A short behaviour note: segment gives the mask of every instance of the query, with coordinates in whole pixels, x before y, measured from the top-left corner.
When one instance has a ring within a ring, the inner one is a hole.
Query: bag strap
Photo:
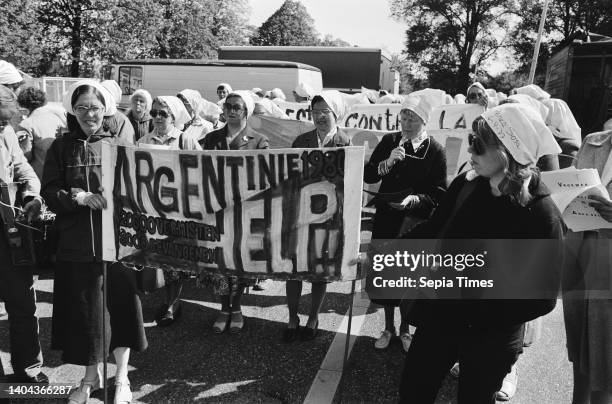
[[[441,230],[440,230],[438,234],[438,238],[443,238],[449,228],[450,224],[454,219],[461,208],[465,203],[469,196],[472,194],[476,187],[476,181],[472,180],[465,183],[459,193],[455,202],[453,209],[450,214]]]

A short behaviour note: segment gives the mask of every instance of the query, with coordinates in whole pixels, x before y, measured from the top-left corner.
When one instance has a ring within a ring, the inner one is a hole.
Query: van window
[[[119,78],[118,82],[124,95],[131,95],[134,91],[142,86],[142,67],[131,67],[123,66],[119,68]]]

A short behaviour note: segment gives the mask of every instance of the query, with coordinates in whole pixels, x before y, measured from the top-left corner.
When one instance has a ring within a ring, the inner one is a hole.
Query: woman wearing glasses
[[[400,390],[400,402],[433,403],[444,377],[458,359],[460,365],[458,403],[493,403],[504,378],[516,361],[523,348],[524,323],[550,312],[555,307],[559,276],[555,259],[562,256],[559,242],[545,243],[544,239],[561,240],[563,233],[562,218],[544,186],[540,184],[536,163],[542,155],[559,153],[559,148],[539,113],[522,104],[505,104],[487,111],[473,122],[469,149],[473,170],[456,178],[449,187],[447,195],[427,221],[416,226],[407,236],[416,239],[443,239],[443,245],[459,248],[464,254],[477,243],[480,250],[484,239],[511,239],[496,252],[510,252],[497,262],[496,255],[489,254],[486,260],[497,263],[479,271],[465,271],[466,275],[507,280],[493,284],[497,289],[479,288],[451,288],[448,292],[455,300],[443,300],[438,290],[437,299],[417,300],[412,314],[417,326],[405,363]],[[431,277],[449,274],[441,270],[429,272]],[[483,295],[503,297],[507,300],[487,300]],[[511,241],[529,239],[517,248]],[[459,247],[449,239],[465,239]],[[498,269],[507,262],[514,262],[511,268]],[[508,289],[509,285],[518,285],[519,290]],[[545,246],[555,248],[547,254]],[[456,300],[457,293],[466,299]],[[523,257],[519,264],[515,257]]]
[[[208,133],[204,139],[199,141],[204,150],[244,150],[269,149],[269,142],[267,137],[252,130],[247,124],[248,119],[254,112],[254,101],[250,91],[235,91],[228,94],[222,106],[226,123],[224,127]],[[221,310],[213,326],[214,333],[222,333],[228,329],[232,333],[238,333],[243,329],[244,321],[241,310],[241,300],[244,288],[255,284],[255,280],[231,276],[204,273],[198,278],[198,283],[203,286],[212,286],[215,293],[221,297]]]
[[[337,126],[337,120],[343,109],[343,102],[341,94],[336,91],[325,91],[318,95],[314,96],[311,102],[311,109],[315,129],[300,135],[293,141],[292,148],[342,147],[351,145],[350,139],[345,132]],[[302,280],[287,280],[286,285],[287,304],[289,313],[289,322],[283,333],[283,341],[288,342],[293,342],[299,337],[305,341],[314,339],[318,333],[318,316],[326,293],[327,281],[312,281],[311,303],[309,315],[306,325],[300,332],[298,310],[303,284]]]
[[[143,326],[140,301],[137,292],[135,274],[117,264],[109,266],[107,308],[110,315],[110,324],[105,325],[109,334],[106,339],[107,346],[102,345],[102,279],[103,268],[101,246],[102,230],[101,211],[106,208],[106,201],[100,192],[100,166],[99,143],[104,142],[120,145],[130,145],[126,140],[104,129],[103,118],[116,113],[115,102],[107,91],[97,82],[84,80],[76,83],[71,87],[64,99],[64,107],[76,120],[78,124],[69,134],[55,140],[47,153],[44,167],[41,193],[56,216],[58,232],[57,262],[54,282],[53,307],[52,348],[63,351],[62,358],[64,362],[85,366],[85,375],[80,385],[69,397],[70,404],[87,402],[91,392],[103,385],[99,366],[111,346],[117,365],[115,403],[131,402],[132,396],[127,375],[130,350],[142,351],[148,346]]]
[[[393,239],[428,217],[445,192],[447,172],[445,152],[441,144],[427,135],[424,129],[433,107],[426,96],[408,96],[403,103],[400,114],[401,132],[391,133],[384,136],[373,152],[364,170],[364,181],[369,184],[380,182],[379,194],[374,200],[376,208],[372,233],[372,239]],[[409,302],[394,300],[379,300],[375,302],[384,306],[385,318],[385,329],[375,343],[375,349],[387,349],[395,333],[394,316],[395,307],[399,305],[401,314],[400,339],[404,350],[407,351],[411,342],[411,336],[409,332]]]
[[[182,131],[184,126],[191,118],[183,103],[178,97],[170,96],[159,96],[154,99],[149,113],[153,120],[154,130],[137,141],[139,146],[148,145],[154,145],[176,150],[201,150],[198,140],[199,133]],[[170,326],[181,314],[180,296],[184,280],[188,275],[184,272],[167,270],[163,272],[167,301],[159,310],[156,317],[156,323],[160,326]]]

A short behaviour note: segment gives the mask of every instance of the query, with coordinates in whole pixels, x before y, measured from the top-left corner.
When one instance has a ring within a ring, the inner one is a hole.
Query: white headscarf
[[[182,101],[178,97],[174,96],[160,96],[156,98],[158,98],[165,103],[168,107],[174,118],[174,125],[178,130],[183,130],[185,123],[190,122],[191,118],[189,114]]]
[[[321,100],[325,101],[329,107],[333,112],[335,116],[336,120],[338,120],[345,115],[346,111],[346,106],[343,98],[340,92],[336,90],[326,90],[328,91],[323,91],[319,94],[313,97],[311,101],[311,110],[315,103]]]
[[[178,93],[183,96],[187,101],[193,110],[195,117],[199,117],[202,109],[202,103],[203,99],[199,91],[190,89],[184,89]]]
[[[426,97],[428,103],[432,105],[432,108],[438,107],[446,104],[446,92],[442,90],[429,88],[424,89],[420,90],[407,94],[410,96]]]
[[[486,93],[486,90],[484,86],[479,82],[474,82],[474,83],[470,85],[467,89],[466,93],[467,95],[472,87],[476,87],[482,90]]]
[[[465,104],[466,98],[466,96],[460,93],[459,93],[454,96],[454,100],[456,104]]]
[[[546,107],[543,103],[532,97],[525,94],[513,94],[508,97],[508,99],[514,100],[521,104],[527,105],[537,111],[541,115],[543,120],[546,121],[547,117],[549,113],[548,107]]]
[[[286,97],[282,89],[278,88],[275,88],[271,90],[271,98],[273,99],[277,99],[286,100]]]
[[[429,121],[430,115],[434,107],[431,103],[431,98],[423,95],[419,96],[412,95],[408,95],[404,100],[402,104],[402,110],[407,109],[413,112],[419,116],[425,124]]]
[[[145,108],[148,113],[151,109],[152,105],[152,97],[150,93],[147,90],[143,89],[138,89],[134,91],[134,92],[130,97],[130,103],[134,97],[139,96],[143,97],[145,100],[146,106]]]
[[[554,98],[549,98],[540,100],[548,109],[548,114],[546,119],[546,123],[556,137],[564,139],[572,139],[581,142],[581,129],[578,124],[568,105],[562,100]]]
[[[98,82],[94,80],[90,79],[83,79],[85,80],[80,80],[72,84],[64,95],[63,98],[63,105],[67,112],[73,115],[76,115],[73,109],[71,104],[73,95],[77,88],[86,85],[93,87],[101,94],[104,100],[105,107],[105,111],[104,116],[111,116],[116,114],[117,110],[115,100],[108,90],[104,87]]]
[[[226,98],[226,100],[232,96],[236,96],[240,97],[243,101],[245,105],[247,114],[247,120],[253,114],[254,108],[254,102],[253,97],[251,92],[246,90],[238,90],[231,92]]]
[[[298,96],[310,99],[316,95],[315,91],[310,85],[306,83],[300,82],[295,89],[295,91]]]
[[[221,87],[226,90],[230,93],[233,91],[231,86],[229,84],[225,83],[220,83],[217,87],[217,88],[221,88]]]
[[[4,60],[0,60],[0,84],[13,84],[21,82],[23,79],[21,75],[14,65]]]
[[[101,85],[108,90],[111,95],[112,95],[114,99],[117,104],[121,102],[121,99],[123,94],[121,89],[118,83],[114,80],[106,80],[101,82]]]
[[[551,132],[538,112],[529,106],[517,103],[508,103],[488,110],[481,115],[515,160],[520,164],[532,166],[544,155],[559,154],[561,150]]]
[[[536,99],[549,98],[552,96],[548,93],[542,89],[537,85],[533,84],[529,84],[529,85],[521,87],[516,88],[515,90],[517,94],[523,94],[528,95]]]

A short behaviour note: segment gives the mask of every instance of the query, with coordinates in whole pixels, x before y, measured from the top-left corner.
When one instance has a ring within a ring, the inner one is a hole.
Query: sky
[[[316,29],[321,36],[328,34],[357,46],[381,48],[391,54],[400,54],[405,47],[405,32],[407,28],[405,23],[396,21],[390,17],[389,0],[300,0],[314,20]],[[249,23],[258,27],[280,7],[285,0],[249,0],[251,11]],[[499,55],[485,66],[490,73],[496,74],[506,69],[509,62],[503,55]]]
[[[404,47],[406,25],[393,20],[390,16],[389,4],[387,0],[300,0],[315,21],[315,27],[322,38],[325,34],[330,34],[334,37],[342,39],[354,45],[381,48],[392,54],[400,54]],[[284,0],[249,0],[251,8],[250,24],[258,27],[281,6]]]

